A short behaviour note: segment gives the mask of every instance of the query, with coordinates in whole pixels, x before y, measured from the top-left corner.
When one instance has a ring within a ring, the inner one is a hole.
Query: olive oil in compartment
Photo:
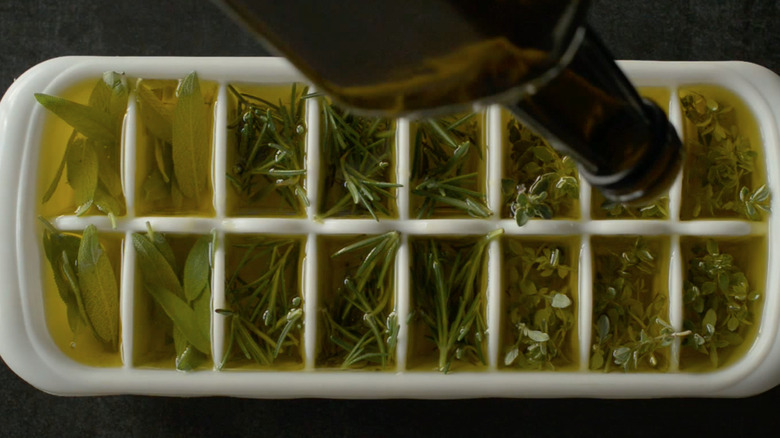
[[[409,338],[407,368],[415,370],[448,372],[452,371],[485,370],[488,362],[487,355],[486,295],[487,279],[487,249],[491,240],[500,235],[499,229],[485,236],[469,237],[411,237],[411,276]]]
[[[136,198],[136,215],[189,215],[214,216],[213,192],[211,178],[212,144],[212,124],[214,117],[214,105],[217,93],[217,86],[214,82],[200,81],[194,73],[180,81],[147,79],[139,80],[136,89],[138,104],[135,184]]]
[[[48,109],[41,130],[41,146],[39,155],[36,198],[41,199],[37,212],[46,218],[64,214],[110,214],[114,217],[124,215],[126,210],[121,181],[122,126],[126,111],[128,92],[127,80],[121,73],[107,72],[101,77],[84,80],[71,86],[54,96],[36,94],[36,100]]]
[[[323,236],[318,238],[319,258],[318,275],[319,281],[317,345],[316,352],[316,366],[320,368],[331,368],[392,371],[396,368],[396,346],[400,324],[395,306],[395,259],[400,240],[398,232],[390,232],[382,235],[360,236]]]
[[[225,355],[220,361],[220,369],[252,369],[301,370],[304,365],[304,347],[302,274],[306,236],[227,235],[226,242],[225,308],[216,311],[226,317]]]
[[[766,236],[734,238],[716,237],[711,239],[696,237],[681,238],[681,248],[683,255],[683,328],[692,334],[683,339],[680,362],[680,370],[690,372],[702,372],[730,366],[745,356],[753,344],[759,331],[766,291],[767,257],[767,245]]]
[[[715,85],[690,85],[679,89],[684,122],[683,141],[687,153],[683,174],[683,195],[681,209],[681,220],[703,219],[736,218],[759,220],[766,218],[769,204],[769,191],[766,185],[766,173],[762,148],[762,135],[754,115],[745,102],[731,91]]]
[[[266,216],[304,217],[308,200],[306,196],[305,141],[307,130],[305,116],[307,87],[302,84],[264,85],[234,84],[228,85],[228,129],[227,164],[227,210],[229,215],[242,216]]]
[[[630,205],[613,202],[608,202],[599,190],[591,190],[591,217],[594,219],[669,219],[669,198],[668,191],[653,202],[641,205]],[[668,115],[671,98],[671,92],[669,88],[663,87],[640,87],[638,90],[641,96],[654,102]]]
[[[416,219],[469,217],[482,218],[489,217],[493,213],[486,207],[486,170],[487,156],[485,123],[487,115],[483,112],[461,114],[442,118],[422,120],[410,124],[411,153],[410,192],[410,215]]]
[[[90,298],[84,294],[102,293],[106,290],[87,290],[88,284],[80,285],[80,297],[63,297],[60,286],[67,287],[67,276],[71,276],[74,283],[79,284],[79,266],[67,273],[60,266],[56,267],[66,284],[60,285],[55,278],[54,267],[49,261],[44,260],[42,273],[44,313],[50,336],[59,349],[71,359],[85,365],[99,367],[118,367],[122,365],[121,350],[121,328],[118,304],[114,311],[94,316],[101,321],[88,322],[89,315],[79,302],[83,303]],[[107,256],[111,272],[118,287],[121,272],[123,239],[122,234],[99,231],[97,235],[99,246],[98,257]],[[53,247],[70,254],[71,258],[81,243],[83,233],[58,233],[62,238],[59,243],[53,243]],[[98,323],[104,326],[113,325],[117,332],[116,343],[99,340],[94,330],[102,330],[98,327],[94,328]],[[69,263],[78,263],[76,258]],[[117,292],[116,301],[118,303],[119,297]]]
[[[603,372],[618,371],[635,372],[665,371],[669,368],[670,345],[679,334],[674,332],[669,322],[668,276],[670,259],[669,240],[664,237],[592,237],[594,264],[593,305],[590,370]]]
[[[395,125],[393,121],[386,119],[364,117],[353,115],[328,101],[325,97],[318,99],[321,110],[320,135],[321,151],[321,182],[317,214],[320,219],[332,217],[350,217],[397,218],[398,214],[397,210],[395,189],[400,185],[395,182],[396,171],[395,142]]]
[[[579,369],[577,325],[578,305],[578,263],[579,237],[546,237],[538,236],[526,238],[506,237],[503,241],[502,316],[499,367],[526,370],[575,371]]]
[[[204,236],[154,232],[133,234],[133,242],[136,252],[136,265],[133,328],[134,332],[133,363],[137,367],[189,370],[194,369],[211,369],[211,295],[211,235]],[[191,284],[199,284],[204,287],[199,294],[192,293]]]
[[[503,154],[502,197],[501,217],[506,218],[515,218],[521,225],[531,218],[554,219],[579,219],[579,183],[576,163],[569,157],[553,149],[548,142],[525,126],[507,111],[501,111],[501,117]]]

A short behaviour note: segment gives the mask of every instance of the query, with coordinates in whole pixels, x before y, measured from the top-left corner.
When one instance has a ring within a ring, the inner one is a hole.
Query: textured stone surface
[[[343,401],[321,400],[264,401],[217,398],[189,399],[140,397],[59,398],[39,392],[22,381],[0,361],[0,436],[190,436],[203,434],[227,436],[247,435],[290,436],[418,436],[514,434],[524,432],[534,436],[563,435],[573,436],[588,435],[664,436],[684,430],[687,436],[755,436],[760,427],[776,427],[775,414],[769,412],[780,400],[780,388],[749,400],[670,400],[648,401],[517,400],[421,401]],[[234,25],[206,0],[141,0],[120,2],[100,0],[0,0],[0,93],[4,93],[14,78],[42,60],[65,55],[233,56],[266,54],[253,38]],[[780,14],[780,2],[773,0],[595,0],[590,21],[618,58],[668,60],[740,60],[756,62],[780,73],[780,32],[776,29]]]

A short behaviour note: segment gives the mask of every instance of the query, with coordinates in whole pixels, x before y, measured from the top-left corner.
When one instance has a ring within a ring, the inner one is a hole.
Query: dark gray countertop
[[[268,401],[215,398],[184,399],[125,396],[87,398],[62,398],[46,395],[23,382],[0,361],[0,436],[72,435],[77,436],[188,436],[192,435],[391,436],[400,434],[423,436],[530,432],[534,435],[637,435],[666,436],[670,431],[689,435],[748,436],[763,428],[777,429],[776,415],[772,412],[780,399],[780,388],[744,400],[688,400],[682,399],[634,401],[575,400],[362,401],[310,400]],[[120,2],[100,0],[0,0],[0,93],[4,93],[15,77],[42,60],[65,55],[232,56],[258,56],[266,53],[253,38],[236,27],[206,0],[143,0]],[[594,0],[591,23],[619,59],[668,60],[743,60],[761,64],[780,74],[780,3],[775,0]]]

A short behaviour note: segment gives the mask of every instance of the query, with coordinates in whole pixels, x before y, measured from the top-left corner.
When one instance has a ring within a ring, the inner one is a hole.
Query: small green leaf
[[[180,190],[185,197],[197,200],[205,190],[208,176],[209,157],[210,123],[201,91],[197,74],[193,72],[182,81],[179,90],[178,101],[173,116],[172,145],[174,172]]]
[[[187,303],[170,291],[153,284],[147,283],[146,288],[149,293],[162,308],[188,341],[197,349],[206,355],[210,355],[210,333],[203,327],[201,327],[194,311]]]
[[[173,293],[177,296],[183,296],[183,292],[177,276],[166,259],[160,251],[148,237],[137,233],[132,234],[132,240],[138,256],[138,263],[145,282],[149,285],[164,289]]]
[[[98,159],[94,149],[89,143],[81,140],[77,140],[67,149],[67,177],[69,185],[74,189],[74,203],[79,206],[89,203],[93,200],[98,181]]]
[[[78,253],[78,280],[86,315],[97,338],[103,342],[115,347],[118,343],[119,323],[119,292],[114,272],[109,259],[98,239],[97,230],[94,225],[89,225],[84,231]]]
[[[114,122],[110,116],[104,112],[94,108],[61,98],[40,93],[36,93],[35,97],[38,102],[86,137],[98,142],[107,143],[113,143],[117,141],[117,136],[114,127]]]
[[[208,285],[210,275],[210,251],[211,235],[200,237],[190,251],[185,263],[183,275],[183,279],[184,295],[188,302],[196,300]]]
[[[137,93],[138,99],[141,104],[141,109],[140,114],[145,127],[156,137],[164,142],[171,143],[173,138],[172,128],[174,111],[171,107],[166,105],[142,82],[137,89]]]
[[[561,309],[569,307],[572,303],[571,299],[565,295],[560,293],[556,293],[553,297],[551,304],[552,307]]]

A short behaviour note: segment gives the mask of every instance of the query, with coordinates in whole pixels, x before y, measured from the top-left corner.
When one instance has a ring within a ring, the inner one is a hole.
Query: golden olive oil
[[[168,129],[172,130],[172,123],[157,117],[140,99],[137,108],[136,129],[135,212],[137,216],[146,215],[185,215],[214,216],[213,186],[209,172],[205,191],[201,192],[198,199],[190,198],[183,195],[176,182],[172,154],[172,143],[167,139],[163,139],[148,126],[150,119]],[[178,100],[177,91],[180,82],[172,80],[141,79],[135,88],[145,87],[152,92],[169,114],[173,114]],[[208,167],[210,171],[213,146],[212,130],[217,89],[216,82],[200,81],[201,91],[204,99],[205,115],[203,122],[208,124],[206,131],[208,137]]]
[[[64,354],[75,361],[85,365],[100,367],[117,367],[122,366],[121,350],[122,348],[121,329],[120,323],[120,341],[114,351],[94,337],[90,329],[82,323],[76,333],[73,333],[69,324],[66,305],[60,296],[54,278],[51,265],[44,257],[42,260],[43,270],[42,274],[44,311],[46,324],[53,341]],[[123,239],[121,234],[101,232],[99,240],[109,258],[117,283],[121,285],[121,275]],[[114,316],[119,321],[119,314]]]

